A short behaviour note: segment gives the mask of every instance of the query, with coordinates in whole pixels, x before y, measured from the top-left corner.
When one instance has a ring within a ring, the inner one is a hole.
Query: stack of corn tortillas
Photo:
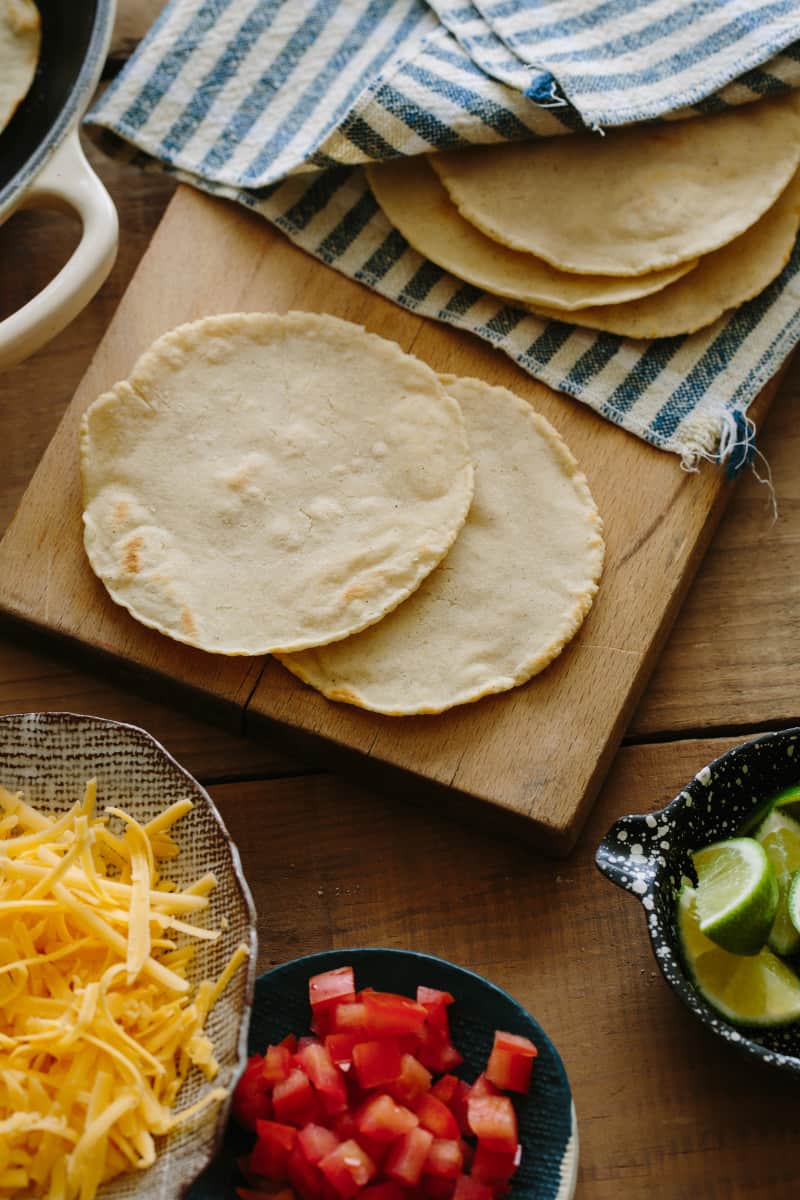
[[[0,132],[4,129],[30,88],[37,67],[40,45],[40,16],[36,5],[30,0],[0,0]]]
[[[720,114],[676,122],[636,126],[599,135],[585,134],[467,149],[368,167],[369,182],[386,215],[413,247],[456,276],[544,316],[640,339],[692,333],[761,292],[780,272],[790,257],[800,222],[800,98],[795,94],[747,105]]]
[[[207,318],[163,335],[137,362],[129,378],[95,400],[84,417],[81,435],[85,544],[91,566],[115,600],[140,621],[181,642],[222,654],[278,654],[289,669],[328,696],[387,714],[433,713],[524,682],[547,665],[575,633],[593,601],[603,561],[601,522],[585,479],[557,431],[513,393],[473,380],[439,377],[425,364],[363,328],[326,315],[236,314]]]

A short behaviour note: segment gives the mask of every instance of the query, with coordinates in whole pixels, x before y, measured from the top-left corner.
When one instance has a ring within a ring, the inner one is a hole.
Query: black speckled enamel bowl
[[[668,806],[651,814],[626,816],[614,823],[598,847],[595,861],[602,873],[614,883],[633,894],[643,906],[655,957],[664,977],[692,1013],[716,1035],[767,1065],[800,1075],[800,1022],[776,1030],[750,1030],[728,1023],[704,1001],[687,978],[680,954],[676,925],[676,898],[683,875],[692,875],[690,853],[703,846],[735,835],[745,820],[782,790],[800,781],[800,727],[764,735],[734,748],[701,769]]]

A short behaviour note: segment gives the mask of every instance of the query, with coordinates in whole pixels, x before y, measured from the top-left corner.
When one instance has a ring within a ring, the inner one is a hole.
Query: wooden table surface
[[[800,1196],[800,1167],[796,1147],[797,1086],[740,1057],[699,1027],[664,983],[651,954],[640,906],[603,879],[592,863],[597,842],[617,815],[660,808],[707,760],[755,732],[800,723],[800,570],[800,358],[785,380],[757,443],[772,473],[779,515],[774,521],[768,491],[748,471],[742,476],[576,850],[567,860],[547,862],[507,838],[488,835],[345,777],[318,771],[267,740],[251,742],[145,697],[127,679],[91,670],[13,635],[0,636],[0,713],[66,708],[143,725],[210,789],[240,849],[259,912],[260,969],[324,948],[363,945],[409,947],[447,957],[490,977],[532,1010],[560,1049],[572,1084],[582,1142],[578,1200],[768,1197],[772,1200]],[[0,378],[0,532],[5,528],[173,192],[170,180],[110,162],[90,147],[90,155],[119,207],[121,251],[111,277],[84,313],[46,349]],[[14,310],[48,278],[77,240],[76,224],[62,215],[26,211],[0,229],[0,316]],[[115,47],[125,53],[159,3],[123,4]]]

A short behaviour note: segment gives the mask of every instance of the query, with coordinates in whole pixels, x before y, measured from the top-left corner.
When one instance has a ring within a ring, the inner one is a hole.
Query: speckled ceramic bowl
[[[454,1042],[466,1058],[458,1073],[471,1082],[485,1066],[496,1028],[530,1037],[540,1051],[534,1065],[530,1094],[514,1097],[523,1152],[521,1164],[514,1178],[508,1200],[571,1200],[576,1188],[578,1159],[578,1133],[569,1085],[559,1054],[537,1022],[510,995],[475,973],[441,959],[418,952],[381,948],[326,951],[291,961],[261,976],[257,981],[249,1041],[250,1053],[260,1052],[290,1031],[300,1035],[309,1032],[308,980],[311,975],[346,965],[353,965],[357,987],[369,986],[413,996],[419,983],[453,993],[456,1002],[449,1011]],[[192,1189],[189,1200],[219,1200],[230,1195],[241,1180],[236,1167],[236,1158],[249,1152],[254,1139],[231,1122],[220,1157]]]
[[[689,854],[703,846],[735,835],[745,820],[784,789],[800,781],[800,727],[764,735],[734,748],[703,768],[667,807],[652,814],[625,816],[613,825],[599,846],[595,859],[600,870],[614,883],[636,895],[645,910],[649,934],[658,965],[670,985],[695,1016],[714,1032],[732,1045],[768,1065],[800,1075],[800,1022],[775,1031],[739,1029],[724,1020],[704,1001],[687,978],[679,948],[675,918],[677,892],[683,875],[693,876]]]
[[[195,986],[204,978],[217,978],[239,942],[250,948],[249,965],[239,971],[212,1010],[207,1025],[221,1067],[213,1086],[197,1071],[191,1071],[179,1095],[178,1108],[187,1107],[217,1084],[231,1089],[246,1061],[246,1038],[254,985],[256,948],[255,913],[237,851],[208,793],[145,731],[133,726],[71,713],[30,713],[0,718],[0,783],[44,811],[55,813],[68,809],[82,794],[87,780],[97,778],[99,805],[116,805],[145,822],[179,799],[189,797],[195,806],[174,829],[181,853],[170,865],[170,876],[182,887],[212,870],[218,879],[205,915],[211,928],[229,922],[220,940],[202,946],[189,970],[189,980]],[[199,1117],[157,1142],[158,1158],[149,1170],[122,1175],[99,1190],[99,1200],[179,1200],[213,1156],[225,1126],[228,1105],[210,1107]]]

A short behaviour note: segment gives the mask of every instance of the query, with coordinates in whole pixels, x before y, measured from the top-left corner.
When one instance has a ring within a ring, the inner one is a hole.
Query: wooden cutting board
[[[307,256],[260,219],[235,206],[184,188],[178,190],[0,546],[0,616],[52,635],[85,655],[87,650],[173,691],[196,709],[255,734],[264,726],[280,727],[327,758],[343,756],[399,785],[404,796],[511,823],[542,848],[562,854],[572,846],[730,491],[720,470],[708,466],[697,474],[684,472],[675,456],[657,451],[533,380],[484,342],[403,310]],[[395,340],[439,371],[473,376],[517,390],[557,426],[582,464],[606,525],[607,559],[599,596],[581,632],[554,664],[524,687],[435,717],[387,718],[329,702],[297,681],[272,659],[219,658],[179,645],[143,627],[112,602],[87,565],[82,546],[77,434],[81,414],[97,394],[128,373],[135,359],[157,336],[179,323],[218,311],[294,309],[330,312]],[[756,404],[754,415],[759,421],[777,385],[774,380]]]

